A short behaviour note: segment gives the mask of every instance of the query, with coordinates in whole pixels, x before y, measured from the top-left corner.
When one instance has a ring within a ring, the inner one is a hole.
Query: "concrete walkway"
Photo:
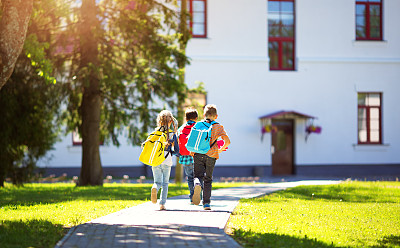
[[[188,196],[180,196],[167,199],[166,211],[159,211],[159,205],[149,202],[119,211],[72,228],[64,238],[57,243],[56,248],[70,248],[74,247],[89,248],[157,247],[226,247],[233,248],[241,246],[225,233],[224,229],[231,214],[241,198],[253,198],[280,190],[301,185],[321,185],[338,183],[341,181],[331,180],[304,180],[304,181],[264,184],[257,184],[250,186],[213,190],[212,194],[211,211],[205,211],[202,206],[190,205]]]

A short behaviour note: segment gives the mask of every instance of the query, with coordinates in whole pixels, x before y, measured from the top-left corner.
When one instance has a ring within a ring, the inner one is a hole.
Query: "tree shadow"
[[[223,247],[238,248],[241,246],[221,229],[214,227],[205,227],[189,225],[169,224],[171,225],[135,225],[133,222],[132,225],[116,225],[104,224],[86,223],[75,227],[61,240],[57,244],[59,248],[66,247],[84,247],[89,244],[93,247],[173,247],[181,248],[194,247]]]
[[[26,187],[12,188],[14,187],[0,189],[0,206],[30,206],[38,204],[48,204],[78,200],[93,200],[97,201],[104,200],[146,200],[150,198],[150,192],[151,186],[147,185],[130,187],[118,186],[111,186],[103,187],[99,186],[85,187],[63,186],[54,184],[54,187]],[[184,194],[186,189],[179,186],[169,187],[169,197],[171,197]]]
[[[54,224],[48,221],[43,220],[15,221],[3,220],[5,221],[0,221],[0,241],[1,247],[54,247],[57,241],[63,237],[67,231],[61,226],[63,225]]]
[[[389,235],[391,236],[386,236],[381,240],[378,241],[379,245],[375,246],[372,247],[374,248],[378,248],[395,247],[400,247],[400,236],[398,235]]]
[[[275,247],[279,248],[284,247],[309,248],[329,248],[340,247],[332,244],[328,244],[317,240],[318,239],[311,239],[306,236],[303,238],[286,235],[282,234],[266,233],[256,233],[251,231],[247,231],[239,230],[235,229],[232,235],[235,240],[245,247],[268,247],[272,248]]]
[[[127,184],[126,186],[122,185],[114,186],[88,186],[82,187],[68,186],[56,184],[43,186],[38,185],[34,187],[27,186],[23,187],[12,187],[0,188],[0,207],[5,206],[30,206],[38,204],[48,204],[78,200],[92,200],[96,201],[105,200],[149,200],[151,185],[147,184],[139,185],[133,185]],[[168,198],[184,195],[182,197],[186,198],[189,192],[186,185],[170,185],[169,187]],[[213,188],[218,190],[218,187]]]

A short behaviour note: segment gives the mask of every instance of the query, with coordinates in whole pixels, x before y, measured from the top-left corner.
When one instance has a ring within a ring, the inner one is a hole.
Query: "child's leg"
[[[162,169],[160,165],[158,166],[156,166],[152,167],[152,168],[154,183],[152,187],[157,189],[157,192],[162,186]]]
[[[206,155],[200,154],[195,154],[194,157],[194,192],[192,200],[195,205],[199,205],[201,198],[201,192],[203,181],[203,179],[206,167],[205,166],[205,161],[204,159]]]
[[[184,168],[185,173],[188,179],[187,179],[189,191],[190,191],[190,201],[192,201],[192,199],[194,191],[194,165],[192,164],[190,165],[185,165]]]
[[[197,154],[197,152],[194,156],[194,178],[196,178],[200,180],[201,184],[203,184],[204,173],[206,172],[206,166],[205,161],[206,163],[205,156],[207,155],[201,154]]]
[[[162,173],[162,187],[161,194],[160,205],[165,205],[167,198],[168,192],[168,188],[169,180],[170,176],[171,166],[166,165],[162,164],[161,163]]]
[[[153,176],[154,182],[151,191],[151,200],[153,204],[157,203],[157,194],[158,190],[162,187],[162,170],[160,165],[158,166],[152,167]]]
[[[213,171],[215,166],[216,160],[215,158],[210,157],[206,156],[205,161],[206,168],[205,171],[203,190],[203,205],[206,204],[210,204],[210,200],[211,196],[212,185]]]

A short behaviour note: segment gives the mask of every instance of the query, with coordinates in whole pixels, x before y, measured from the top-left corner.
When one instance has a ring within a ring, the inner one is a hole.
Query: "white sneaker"
[[[194,181],[194,185],[195,185],[194,189],[194,193],[192,199],[192,200],[195,205],[199,205],[201,199],[200,194],[201,196],[201,186],[200,182],[198,178],[195,178]]]

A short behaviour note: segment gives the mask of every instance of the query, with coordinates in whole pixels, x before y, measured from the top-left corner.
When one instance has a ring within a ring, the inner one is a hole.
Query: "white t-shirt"
[[[173,165],[172,155],[173,154],[169,153],[165,160],[161,163],[169,166],[171,166]],[[174,134],[173,133],[169,133],[169,135],[168,140],[172,138]],[[164,153],[164,156],[166,156],[168,152],[166,150]]]

